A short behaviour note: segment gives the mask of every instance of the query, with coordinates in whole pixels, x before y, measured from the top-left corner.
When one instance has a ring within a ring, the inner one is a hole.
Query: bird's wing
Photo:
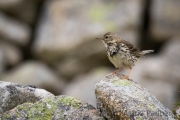
[[[129,42],[125,40],[122,39],[118,42],[125,44],[129,49],[130,53],[137,57],[141,57],[143,55],[142,51],[133,45]]]

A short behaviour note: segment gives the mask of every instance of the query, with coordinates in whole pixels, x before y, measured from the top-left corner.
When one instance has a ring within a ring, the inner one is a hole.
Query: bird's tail
[[[142,51],[143,53],[143,55],[149,53],[154,52],[154,50],[146,50]]]

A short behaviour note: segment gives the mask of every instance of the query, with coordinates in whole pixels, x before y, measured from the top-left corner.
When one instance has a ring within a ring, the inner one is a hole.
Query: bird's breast
[[[109,60],[113,63],[116,68],[122,68],[120,67],[125,68],[132,68],[130,67],[134,66],[134,64],[135,60],[136,60],[134,56],[131,55],[129,51],[124,48],[121,49],[120,48],[116,54],[112,56],[108,55]]]

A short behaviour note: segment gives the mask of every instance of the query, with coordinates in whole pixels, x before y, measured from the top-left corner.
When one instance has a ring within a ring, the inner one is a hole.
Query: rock
[[[168,109],[163,106],[148,90],[142,87],[137,83],[132,80],[121,79],[122,76],[123,78],[123,75],[108,75],[98,83],[96,85],[95,90],[97,101],[97,108],[101,111],[101,115],[105,118],[109,120],[130,119],[137,120],[141,119],[145,120],[146,119],[167,120],[175,120],[173,113]]]
[[[177,115],[178,120],[180,120],[180,107],[176,109],[175,111],[176,117]]]
[[[180,32],[179,30],[180,28],[180,22],[179,24],[180,18],[180,1],[176,0],[154,0],[152,1],[151,10],[151,15],[150,28],[150,32],[153,37],[160,40],[167,39],[173,36],[179,36]]]
[[[0,36],[10,41],[21,45],[25,45],[29,42],[31,31],[30,27],[26,24],[22,22],[20,22],[6,15],[1,12],[0,13]]]
[[[52,120],[50,119],[57,120],[62,120],[66,119],[69,120],[71,119],[76,120],[74,119],[83,120],[100,120],[103,118],[99,116],[99,111],[97,110],[91,105],[78,99],[72,97],[66,96],[58,96],[56,97],[47,98],[40,100],[40,101],[33,104],[31,103],[26,103],[18,106],[12,110],[2,114],[1,118],[4,120],[15,119],[33,119]]]
[[[1,76],[1,80],[3,80],[11,82],[25,85],[29,84],[30,85],[34,85],[40,88],[46,89],[54,94],[60,94],[65,84],[63,80],[56,75],[55,72],[42,63],[35,61],[29,61],[20,65],[16,68],[15,68],[9,72]]]
[[[27,1],[21,0],[0,0],[0,6],[1,10],[2,10],[11,15],[14,17],[18,18],[19,19],[30,24],[34,23],[37,12],[38,7],[42,0],[31,0]],[[24,11],[26,12],[23,12]]]
[[[25,102],[34,103],[38,101],[43,98],[51,97],[55,96],[54,95],[50,93],[45,90],[32,87],[33,86],[23,85],[19,85],[8,82],[6,82],[0,81],[0,110],[0,114],[6,111],[8,111],[20,104],[27,103]],[[0,118],[1,120],[1,116]]]
[[[21,51],[15,46],[11,44],[9,44],[5,42],[0,41],[0,50],[3,55],[2,54],[2,58],[3,60],[5,65],[7,66],[8,65],[12,66],[15,65],[21,61],[22,59]]]
[[[116,1],[112,2],[100,0],[100,1],[92,0],[94,1],[77,1],[47,1],[44,7],[43,12],[40,23],[37,30],[37,36],[34,45],[32,49],[35,55],[39,58],[47,62],[52,63],[56,66],[60,74],[66,77],[73,77],[77,74],[89,70],[97,65],[97,61],[101,61],[100,66],[105,64],[109,64],[106,55],[105,57],[104,47],[101,41],[94,40],[95,38],[104,34],[109,31],[117,31],[117,33],[121,33],[122,38],[126,39],[134,43],[136,43],[138,36],[138,30],[141,25],[141,21],[139,16],[141,16],[142,0],[126,1]],[[79,67],[73,67],[77,65]]]
[[[101,68],[103,67],[95,69],[90,72],[86,74],[77,76],[76,78],[72,80],[74,82],[72,82],[65,87],[62,94],[67,95],[79,98],[86,101],[94,106],[96,106],[96,100],[94,92],[94,85],[107,74],[113,72],[108,68]]]

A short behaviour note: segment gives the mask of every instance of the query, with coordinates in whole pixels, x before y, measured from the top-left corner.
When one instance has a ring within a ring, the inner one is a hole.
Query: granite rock
[[[55,96],[54,95],[50,93],[43,89],[36,88],[33,86],[25,85],[21,85],[15,84],[8,82],[0,81],[0,110],[0,114],[5,113],[3,112],[8,111],[20,104],[27,103],[25,102],[34,103],[38,101],[43,98],[51,97]]]
[[[99,111],[96,109],[91,105],[78,99],[68,96],[56,96],[58,97],[45,98],[33,104],[31,103],[26,103],[18,106],[10,111],[4,113],[1,117],[3,120],[16,119],[14,120],[23,119],[38,119],[49,120],[53,119],[54,120],[62,120],[69,119],[89,120],[102,120],[103,118],[99,116]]]
[[[109,120],[115,120],[124,119],[133,120],[146,119],[167,120],[175,120],[175,118],[174,114],[157,100],[149,91],[132,80],[123,79],[124,75],[108,75],[98,83],[96,85],[95,90],[97,102],[97,108],[101,111],[101,115],[105,118]]]

